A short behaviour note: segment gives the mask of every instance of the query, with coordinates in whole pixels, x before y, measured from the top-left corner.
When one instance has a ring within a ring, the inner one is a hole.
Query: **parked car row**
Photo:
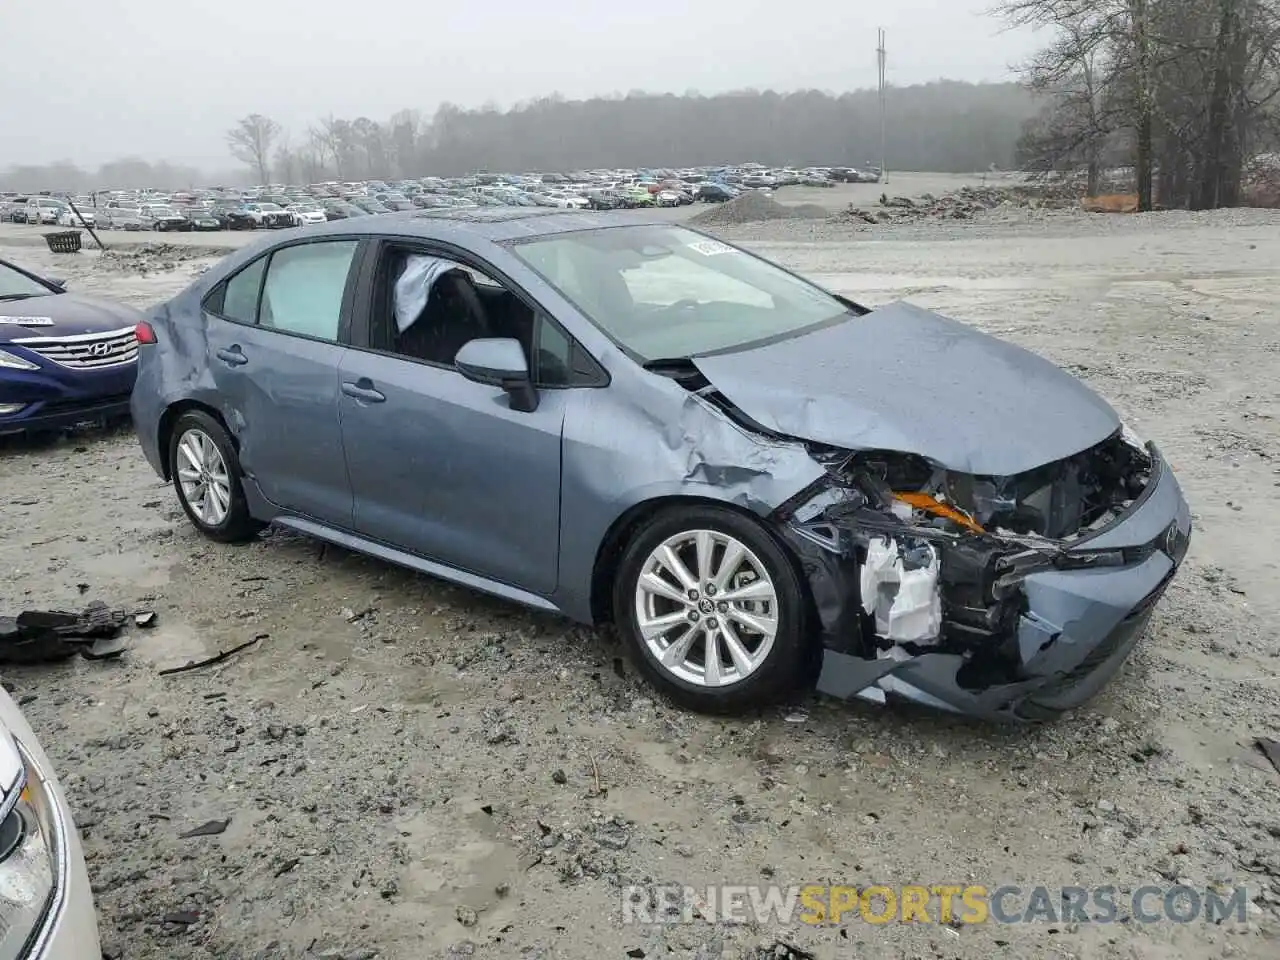
[[[481,171],[465,177],[426,177],[399,180],[329,181],[306,185],[268,184],[249,190],[206,188],[172,192],[121,190],[71,197],[64,195],[0,195],[0,221],[78,226],[71,202],[89,224],[108,229],[169,231],[241,230],[292,227],[416,209],[503,206],[604,210],[678,206],[698,202],[723,202],[751,189],[769,190],[794,185],[832,187],[838,182],[878,181],[879,169],[838,166],[791,168],[748,163],[734,166],[663,169],[580,170],[568,173],[498,174]]]

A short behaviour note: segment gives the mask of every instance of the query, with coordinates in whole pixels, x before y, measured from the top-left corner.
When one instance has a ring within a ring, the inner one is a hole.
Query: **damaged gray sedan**
[[[1188,548],[1191,516],[1174,477],[1154,447],[1136,438],[1102,399],[1045,359],[903,302],[870,311],[744,251],[682,227],[619,215],[488,208],[390,215],[282,234],[232,255],[139,325],[139,373],[131,404],[142,448],[197,528],[219,542],[250,540],[268,521],[584,623],[614,622],[642,672],[670,697],[695,709],[732,710],[783,697],[808,680],[835,697],[908,701],[990,718],[1047,719],[1088,700],[1128,657]]]

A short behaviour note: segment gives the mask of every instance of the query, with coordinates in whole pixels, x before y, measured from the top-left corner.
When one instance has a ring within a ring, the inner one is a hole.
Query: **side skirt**
[[[273,522],[301,533],[429,575],[536,609],[560,614],[560,608],[545,598],[527,591],[434,561],[428,560],[377,541],[367,539],[356,534],[332,528],[311,520],[290,515],[273,516]]]

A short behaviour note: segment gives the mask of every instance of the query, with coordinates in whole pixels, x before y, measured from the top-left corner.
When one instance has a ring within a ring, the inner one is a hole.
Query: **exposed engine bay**
[[[780,507],[775,516],[788,540],[800,553],[814,596],[827,647],[868,659],[911,657],[931,651],[964,656],[968,685],[974,689],[1017,680],[1019,618],[1028,610],[1020,583],[1032,571],[1118,566],[1142,559],[1133,550],[1088,550],[1089,537],[1115,523],[1143,496],[1158,466],[1154,452],[1123,430],[1070,458],[1010,477],[971,476],[950,471],[917,456],[885,451],[849,453],[815,448],[810,452],[828,467],[828,477]]]

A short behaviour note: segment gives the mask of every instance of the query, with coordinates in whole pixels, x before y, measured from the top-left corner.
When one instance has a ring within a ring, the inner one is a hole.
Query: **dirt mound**
[[[947,219],[963,220],[999,207],[1031,209],[1065,209],[1078,207],[1080,197],[1074,190],[1042,185],[1021,185],[1017,186],[967,186],[941,196],[925,194],[917,198],[881,195],[878,208],[869,210],[851,206],[833,218],[845,221],[852,220],[875,224]]]
[[[172,271],[181,263],[208,258],[208,251],[189,246],[161,243],[155,243],[133,249],[115,250],[110,248],[101,254],[101,263],[104,268],[118,272],[146,276],[150,274]]]
[[[763,193],[754,190],[745,192],[742,196],[699,213],[691,219],[692,223],[703,225],[731,225],[784,219],[811,218],[825,218],[830,214],[826,209],[814,204],[807,204],[793,207],[779,203]]]

